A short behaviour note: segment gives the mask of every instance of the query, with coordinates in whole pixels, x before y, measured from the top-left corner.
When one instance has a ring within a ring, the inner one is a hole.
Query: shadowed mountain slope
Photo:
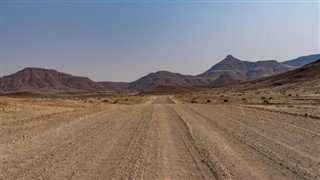
[[[219,76],[220,77],[210,83],[210,85],[215,86],[220,86],[230,84],[236,83],[241,81],[241,80],[233,78],[233,77],[227,74],[223,74]]]
[[[301,67],[307,64],[317,61],[319,58],[320,60],[320,54],[313,54],[315,55],[302,56],[295,59],[283,62],[281,63],[288,65],[296,67]]]
[[[110,90],[119,91],[124,91],[128,90],[129,83],[125,82],[115,82],[106,81],[102,82],[97,82],[102,85],[106,88]]]
[[[263,88],[284,87],[293,87],[295,86],[301,88],[320,88],[320,59],[312,63],[306,65],[300,68],[290,71],[276,75],[255,80],[246,82],[235,86],[234,87],[238,89],[259,89]]]

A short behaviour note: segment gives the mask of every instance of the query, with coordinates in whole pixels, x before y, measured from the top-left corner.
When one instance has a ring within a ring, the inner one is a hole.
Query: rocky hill
[[[89,92],[93,92],[106,91],[107,89],[106,87],[100,84],[93,81],[86,77],[79,77],[59,72],[55,70],[36,68],[26,68],[11,75],[0,78],[0,92],[16,92],[20,91],[35,92],[43,92],[48,93],[82,91]]]
[[[262,61],[253,62],[245,61],[240,60],[230,55],[227,56],[227,57],[220,62],[211,67],[210,69],[203,73],[198,76],[203,77],[212,78],[213,80],[217,79],[222,75],[227,75],[234,79],[241,80],[243,81],[248,80],[257,79],[263,77],[270,76],[284,72],[294,69],[294,67],[280,63],[274,60]]]
[[[133,89],[141,91],[149,90],[155,87],[162,85],[166,85],[185,86],[200,86],[207,85],[211,82],[211,78],[193,76],[189,75],[183,75],[178,73],[174,73],[166,71],[159,71],[155,73],[151,73],[131,83],[129,83],[129,89]]]

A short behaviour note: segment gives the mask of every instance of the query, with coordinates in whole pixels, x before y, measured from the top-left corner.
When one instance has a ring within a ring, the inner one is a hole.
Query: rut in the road
[[[291,136],[292,140],[286,139],[286,136],[275,136],[277,135],[266,133],[269,131],[282,131],[281,127],[267,127],[271,125],[256,126],[259,122],[256,117],[252,119],[248,116],[236,114],[228,109],[219,109],[222,107],[218,107],[217,111],[212,109],[214,108],[197,106],[192,107],[188,107],[192,114],[196,114],[198,119],[203,119],[207,121],[206,125],[216,129],[224,138],[228,138],[227,142],[231,142],[232,138],[243,144],[245,148],[254,150],[256,155],[259,155],[259,159],[260,161],[264,160],[274,164],[273,166],[267,166],[264,164],[258,169],[267,168],[278,167],[277,169],[269,170],[265,173],[267,179],[273,177],[278,179],[290,176],[300,176],[300,178],[309,179],[315,179],[319,178],[320,172],[319,168],[320,162],[319,153],[316,153],[318,149],[317,143],[314,144],[311,139],[308,139],[308,133],[304,134],[304,136],[298,135],[296,131],[288,131],[287,136]],[[302,138],[309,143],[304,142],[305,149],[293,146],[296,134],[298,138]],[[237,144],[236,141],[231,144],[231,147]],[[249,153],[241,156],[249,157]],[[311,148],[315,152],[309,153],[309,152]],[[318,138],[316,135],[312,138]],[[264,121],[268,121],[267,117]],[[270,171],[276,173],[271,174]],[[248,164],[255,164],[252,162]],[[295,118],[293,115],[291,118]]]

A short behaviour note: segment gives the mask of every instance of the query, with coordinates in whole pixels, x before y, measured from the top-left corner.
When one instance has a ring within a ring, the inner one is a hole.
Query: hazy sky
[[[262,60],[273,59],[282,61],[295,58],[299,56],[320,53],[320,34],[319,1],[299,2],[270,2],[200,1],[164,1],[87,1],[29,1],[1,0],[1,54],[3,75],[8,75],[27,67],[39,67],[53,69],[75,75],[87,76],[93,80],[132,81],[146,74],[160,70],[167,70],[184,74],[200,74],[229,54],[243,60]]]

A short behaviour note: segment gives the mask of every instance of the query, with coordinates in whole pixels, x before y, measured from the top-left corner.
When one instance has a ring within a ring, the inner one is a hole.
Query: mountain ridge
[[[312,63],[313,62],[318,59],[320,59],[320,54],[311,54],[313,55],[301,56],[295,59],[289,60],[283,62],[281,63],[296,67],[301,67],[305,65],[306,64]]]
[[[102,85],[93,81],[86,77],[75,76],[57,71],[53,69],[37,68],[31,67],[27,67],[22,70],[10,75],[0,78],[0,92],[15,92],[19,91],[44,92],[48,92],[52,93],[63,92],[79,91],[96,92],[103,91],[107,89]]]
[[[196,75],[187,75],[166,71],[159,71],[152,73],[150,73],[132,82],[111,82],[109,81],[95,82],[87,77],[74,76],[51,69],[27,67],[16,73],[0,78],[0,93],[9,92],[25,91],[45,93],[74,92],[132,92],[136,91],[141,92],[156,88],[158,86],[174,86],[178,87],[189,86],[221,86],[234,83],[241,81],[247,81],[283,73],[297,68],[272,60],[259,61],[253,62],[240,60],[228,54],[223,60],[214,65],[202,74]],[[289,61],[303,63],[301,57],[318,57],[311,55],[309,56],[302,56],[297,58],[297,61]]]
[[[214,79],[217,79],[220,75],[225,74],[229,75],[230,76],[235,79],[244,80],[248,80],[255,79],[276,74],[294,69],[295,68],[281,63],[275,60],[268,60],[252,62],[248,61],[240,60],[236,58],[231,55],[228,55],[228,56],[218,63],[214,65],[209,69],[203,73],[198,75],[198,76],[205,77],[210,77]]]
[[[265,77],[260,79],[244,82],[234,86],[234,88],[246,90],[250,89],[254,89],[271,88],[278,87],[276,88],[284,87],[288,88],[289,87],[319,87],[320,89],[320,59],[316,61],[309,64],[307,64],[297,69],[279,74],[269,77]]]

